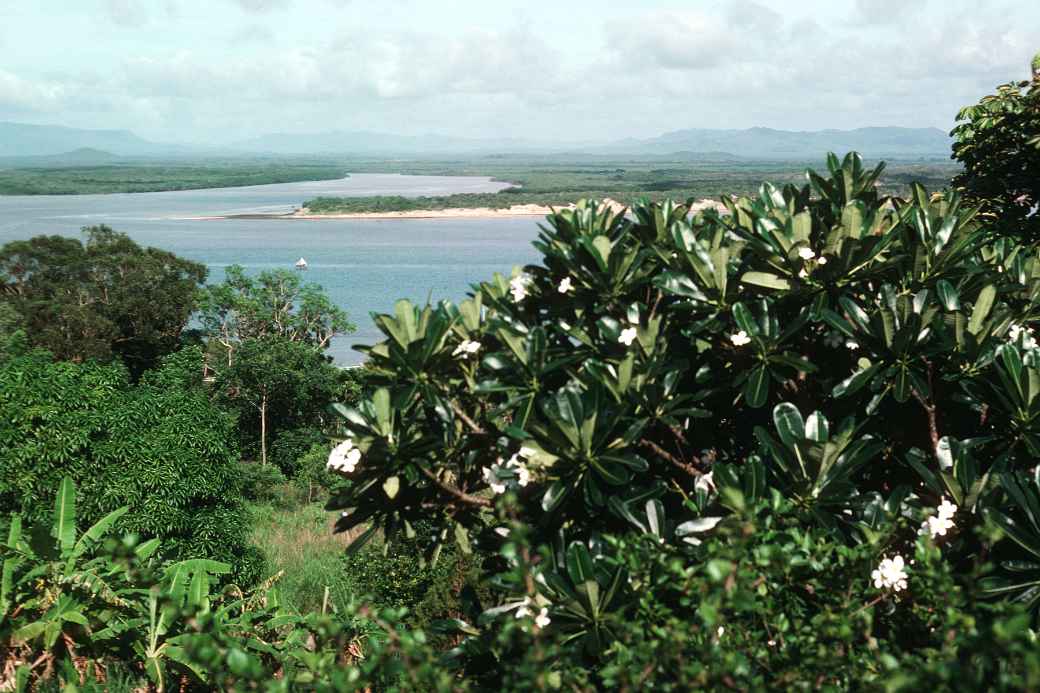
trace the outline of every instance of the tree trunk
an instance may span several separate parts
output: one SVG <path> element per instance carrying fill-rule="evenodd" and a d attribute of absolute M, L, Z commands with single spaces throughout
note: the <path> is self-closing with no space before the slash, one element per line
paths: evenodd
<path fill-rule="evenodd" d="M 266 427 L 266 412 L 267 396 L 265 392 L 261 399 L 260 411 L 261 425 L 261 463 L 265 466 L 267 462 Z"/>

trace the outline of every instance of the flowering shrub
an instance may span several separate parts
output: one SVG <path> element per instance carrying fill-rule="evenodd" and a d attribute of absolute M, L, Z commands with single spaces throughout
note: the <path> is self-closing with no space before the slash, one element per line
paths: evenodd
<path fill-rule="evenodd" d="M 474 287 L 470 299 L 420 307 L 403 300 L 376 321 L 386 340 L 366 348 L 374 392 L 355 407 L 337 407 L 347 441 L 330 457 L 330 468 L 352 481 L 329 500 L 341 531 L 366 526 L 352 546 L 356 550 L 376 533 L 413 537 L 418 522 L 433 523 L 426 557 L 434 561 L 445 541 L 495 555 L 484 567 L 498 597 L 452 625 L 463 642 L 455 652 L 459 669 L 489 685 L 510 686 L 517 643 L 533 641 L 526 656 L 546 687 L 559 683 L 566 662 L 581 662 L 584 679 L 569 682 L 577 688 L 609 685 L 632 628 L 681 628 L 655 606 L 688 578 L 690 591 L 721 583 L 729 594 L 759 594 L 753 569 L 736 571 L 726 547 L 765 527 L 774 512 L 795 523 L 804 542 L 827 542 L 833 555 L 856 556 L 842 563 L 842 606 L 767 602 L 757 616 L 698 635 L 704 647 L 733 638 L 767 643 L 777 618 L 804 632 L 826 612 L 848 647 L 865 652 L 883 638 L 894 668 L 920 644 L 919 625 L 898 616 L 917 602 L 941 608 L 926 595 L 937 569 L 964 593 L 965 619 L 988 617 L 983 601 L 1009 599 L 1032 611 L 1040 600 L 1040 488 L 1035 459 L 1040 450 L 1040 360 L 1031 326 L 1040 314 L 1040 270 L 1036 248 L 998 234 L 953 192 L 931 194 L 915 185 L 909 199 L 885 199 L 875 189 L 884 166 L 868 171 L 856 154 L 830 158 L 826 176 L 809 171 L 804 187 L 764 185 L 756 197 L 725 200 L 726 213 L 708 210 L 692 216 L 685 202 L 641 203 L 622 215 L 592 201 L 550 215 L 535 244 L 544 260 Z M 626 551 L 643 540 L 654 549 L 645 560 L 669 568 L 637 579 Z M 771 682 L 767 660 L 744 653 L 739 666 L 746 683 Z M 686 596 L 680 620 L 714 625 L 711 603 Z M 664 683 L 674 672 L 648 667 L 641 684 Z M 849 665 L 875 671 L 877 653 Z M 816 685 L 842 685 L 821 667 Z M 922 551 L 947 568 L 921 566 Z"/>

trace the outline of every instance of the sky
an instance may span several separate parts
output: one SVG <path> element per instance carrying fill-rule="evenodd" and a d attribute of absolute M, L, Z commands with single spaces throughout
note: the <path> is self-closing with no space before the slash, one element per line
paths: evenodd
<path fill-rule="evenodd" d="M 1028 78 L 1030 58 L 1040 49 L 1040 2 L 969 0 L 599 0 L 157 0 L 0 0 L 0 121 L 127 129 L 155 141 L 221 145 L 265 133 L 346 130 L 577 142 L 653 136 L 675 129 L 769 127 L 800 130 L 890 125 L 950 129 L 959 108 L 973 102 L 1003 82 Z"/>

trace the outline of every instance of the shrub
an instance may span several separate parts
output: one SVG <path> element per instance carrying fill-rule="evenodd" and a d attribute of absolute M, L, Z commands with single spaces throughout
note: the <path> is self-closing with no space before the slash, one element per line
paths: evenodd
<path fill-rule="evenodd" d="M 123 364 L 53 362 L 50 353 L 37 351 L 0 363 L 0 512 L 19 512 L 30 523 L 47 517 L 48 498 L 63 476 L 71 476 L 83 492 L 78 515 L 83 528 L 123 505 L 131 509 L 117 524 L 118 531 L 161 538 L 168 557 L 202 557 L 227 561 L 237 567 L 235 578 L 245 584 L 256 579 L 257 555 L 246 547 L 247 519 L 242 505 L 232 418 L 214 406 L 200 389 L 173 386 L 178 377 L 161 371 L 132 386 Z M 183 360 L 178 356 L 170 367 L 178 374 L 183 371 Z"/>
<path fill-rule="evenodd" d="M 499 554 L 481 568 L 496 594 L 450 627 L 463 639 L 454 660 L 479 685 L 511 689 L 564 683 L 573 688 L 713 685 L 760 686 L 845 686 L 854 681 L 947 681 L 979 642 L 999 631 L 1010 649 L 1025 654 L 1031 637 L 1019 614 L 979 602 L 1011 598 L 1032 612 L 1040 601 L 1040 479 L 1031 473 L 1040 449 L 1040 355 L 1031 326 L 1040 316 L 1040 267 L 1036 248 L 1006 237 L 951 191 L 933 195 L 915 185 L 909 199 L 884 199 L 876 189 L 884 165 L 866 171 L 857 155 L 830 157 L 826 177 L 809 171 L 804 187 L 763 185 L 758 196 L 724 200 L 727 210 L 690 215 L 687 203 L 637 203 L 625 217 L 591 201 L 549 216 L 536 244 L 544 261 L 476 286 L 469 300 L 418 307 L 404 300 L 375 320 L 386 339 L 366 349 L 374 392 L 355 407 L 340 409 L 348 439 L 330 455 L 329 465 L 351 481 L 329 500 L 342 531 L 366 526 L 352 550 L 375 536 L 409 536 L 424 521 L 433 529 L 416 537 L 432 559 L 447 541 L 460 550 Z M 977 671 L 1001 671 L 1011 686 L 1034 680 L 1036 657 L 1007 657 L 985 647 Z M 798 645 L 775 661 L 766 649 L 776 626 Z M 679 670 L 652 666 L 655 646 L 675 661 Z M 714 654 L 720 624 L 737 644 Z M 643 567 L 628 565 L 633 548 L 643 546 L 645 558 Z M 945 617 L 957 632 L 941 636 Z"/>
<path fill-rule="evenodd" d="M 954 180 L 954 184 L 970 199 L 980 204 L 989 221 L 1004 233 L 1023 236 L 1032 240 L 1040 239 L 1040 216 L 1035 212 L 1040 200 L 1040 74 L 1034 58 L 1032 80 L 1013 82 L 999 86 L 993 94 L 985 96 L 976 104 L 963 108 L 957 115 L 958 123 L 951 134 L 955 139 L 952 157 L 964 165 L 964 170 Z"/>

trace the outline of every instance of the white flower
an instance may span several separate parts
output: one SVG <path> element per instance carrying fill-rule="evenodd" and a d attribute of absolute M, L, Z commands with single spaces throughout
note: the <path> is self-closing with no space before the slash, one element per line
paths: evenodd
<path fill-rule="evenodd" d="M 804 260 L 810 260 L 815 258 L 815 254 L 813 250 L 807 247 L 804 247 L 798 250 L 798 256 Z"/>
<path fill-rule="evenodd" d="M 355 448 L 351 439 L 346 439 L 338 445 L 330 452 L 327 463 L 327 470 L 346 473 L 352 473 L 360 460 L 361 456 L 361 449 Z"/>
<path fill-rule="evenodd" d="M 823 256 L 820 256 L 818 260 L 818 264 L 821 265 L 825 265 L 827 262 L 827 258 Z"/>
<path fill-rule="evenodd" d="M 934 539 L 941 536 L 945 536 L 947 532 L 955 527 L 953 519 L 959 507 L 944 498 L 937 508 L 937 514 L 926 519 L 919 531 L 919 535 L 927 535 Z"/>
<path fill-rule="evenodd" d="M 490 467 L 483 467 L 483 477 L 486 483 L 488 483 L 495 494 L 500 494 L 504 493 L 506 489 L 506 485 L 499 480 L 497 474 L 500 468 L 497 464 Z"/>
<path fill-rule="evenodd" d="M 879 589 L 891 589 L 897 592 L 907 588 L 908 575 L 905 570 L 905 565 L 904 560 L 901 555 L 897 555 L 891 559 L 887 558 L 883 559 L 876 570 L 872 571 L 871 576 L 874 582 L 874 586 Z"/>
<path fill-rule="evenodd" d="M 798 277 L 802 279 L 803 279 L 807 278 L 808 274 L 808 273 L 803 267 L 798 273 Z"/>
<path fill-rule="evenodd" d="M 855 350 L 859 348 L 858 343 L 853 340 L 847 340 L 845 343 L 845 347 L 850 350 Z"/>
<path fill-rule="evenodd" d="M 460 356 L 463 360 L 467 359 L 469 355 L 474 354 L 481 349 L 482 343 L 466 339 L 459 344 L 453 352 L 451 356 Z"/>
<path fill-rule="evenodd" d="M 745 331 L 742 330 L 737 333 L 730 336 L 730 339 L 733 344 L 737 346 L 743 346 L 750 343 L 751 339 Z"/>
<path fill-rule="evenodd" d="M 509 283 L 511 294 L 514 302 L 519 303 L 528 295 L 527 289 L 533 280 L 530 274 L 522 273 L 511 279 Z"/>
<path fill-rule="evenodd" d="M 496 527 L 493 531 L 501 537 L 506 538 L 510 535 L 510 529 L 506 527 Z"/>
<path fill-rule="evenodd" d="M 518 485 L 522 487 L 526 487 L 530 480 L 530 472 L 526 466 L 519 466 L 516 471 L 517 477 L 517 481 Z"/>
<path fill-rule="evenodd" d="M 767 646 L 771 647 L 775 647 L 776 645 L 776 641 L 772 639 L 771 639 L 767 641 Z"/>
<path fill-rule="evenodd" d="M 723 626 L 719 626 L 717 630 L 717 637 L 720 638 L 724 635 L 725 631 L 725 629 Z"/>
<path fill-rule="evenodd" d="M 518 619 L 523 618 L 528 616 L 532 613 L 529 607 L 532 605 L 532 601 L 530 597 L 525 597 L 523 601 L 515 613 L 515 617 Z"/>
<path fill-rule="evenodd" d="M 558 292 L 562 294 L 568 293 L 572 288 L 572 278 L 568 276 L 561 280 L 557 288 Z"/>
<path fill-rule="evenodd" d="M 951 518 L 955 515 L 958 509 L 957 505 L 950 502 L 944 497 L 937 509 L 938 514 L 940 517 Z"/>
<path fill-rule="evenodd" d="M 716 490 L 713 480 L 713 471 L 698 477 L 694 487 L 697 492 L 702 490 L 706 493 L 710 493 Z"/>
<path fill-rule="evenodd" d="M 1023 348 L 1031 350 L 1037 348 L 1037 342 L 1034 336 L 1034 331 L 1030 328 L 1016 324 L 1012 324 L 1009 329 L 1008 335 L 1011 341 L 1015 342 L 1018 341 L 1020 336 L 1022 337 L 1022 344 Z"/>
<path fill-rule="evenodd" d="M 637 333 L 637 329 L 634 327 L 628 327 L 621 331 L 618 340 L 618 342 L 626 346 L 630 346 L 632 342 L 636 339 Z"/>
<path fill-rule="evenodd" d="M 540 628 L 545 628 L 552 622 L 548 615 L 548 608 L 542 608 L 539 613 L 535 620 L 535 624 Z"/>
<path fill-rule="evenodd" d="M 927 535 L 934 539 L 940 536 L 945 536 L 947 532 L 954 527 L 954 523 L 951 519 L 938 516 L 934 516 L 926 518 L 919 531 L 919 535 Z"/>

